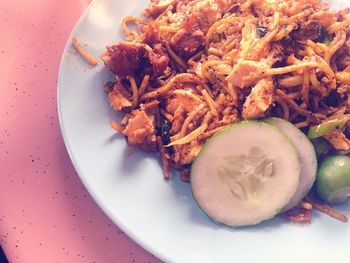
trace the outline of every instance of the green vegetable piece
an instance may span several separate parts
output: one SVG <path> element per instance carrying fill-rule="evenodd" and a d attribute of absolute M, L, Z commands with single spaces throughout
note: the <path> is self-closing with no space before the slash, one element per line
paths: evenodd
<path fill-rule="evenodd" d="M 325 28 L 322 28 L 321 31 L 320 42 L 325 44 L 328 45 L 332 42 L 333 38 L 333 36 L 329 34 Z"/>
<path fill-rule="evenodd" d="M 343 127 L 350 119 L 350 115 L 341 114 L 343 115 L 338 115 L 334 117 L 329 119 L 322 123 L 318 125 L 315 125 L 310 127 L 307 135 L 310 139 L 314 139 L 323 136 L 339 129 Z"/>
<path fill-rule="evenodd" d="M 321 138 L 315 138 L 317 139 L 312 139 L 311 141 L 314 147 L 316 153 L 317 159 L 319 159 L 323 157 L 333 148 L 331 144 L 325 139 Z"/>
<path fill-rule="evenodd" d="M 350 196 L 350 157 L 341 155 L 334 155 L 328 157 L 324 160 L 319 168 L 316 180 L 316 190 L 319 197 L 328 203 L 333 204 L 343 202 Z"/>
<path fill-rule="evenodd" d="M 266 26 L 262 25 L 257 25 L 256 34 L 257 38 L 261 38 L 265 36 L 267 32 L 268 31 Z"/>

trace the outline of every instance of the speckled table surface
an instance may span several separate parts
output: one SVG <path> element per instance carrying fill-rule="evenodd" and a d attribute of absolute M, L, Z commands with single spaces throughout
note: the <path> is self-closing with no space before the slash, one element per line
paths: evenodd
<path fill-rule="evenodd" d="M 109 220 L 91 198 L 80 181 L 70 161 L 64 146 L 57 117 L 56 94 L 56 82 L 61 54 L 69 34 L 79 16 L 90 1 L 86 0 L 34 0 L 30 1 L 16 0 L 6 1 L 2 0 L 0 7 L 0 134 L 0 242 L 10 262 L 32 263 L 67 262 L 160 262 L 131 240 Z"/>

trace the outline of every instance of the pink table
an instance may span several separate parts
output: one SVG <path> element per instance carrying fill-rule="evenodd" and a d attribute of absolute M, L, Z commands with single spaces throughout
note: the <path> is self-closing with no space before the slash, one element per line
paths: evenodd
<path fill-rule="evenodd" d="M 15 0 L 8 1 L 2 0 L 0 6 L 0 169 L 0 243 L 11 262 L 31 263 L 64 262 L 160 262 L 132 241 L 107 218 L 91 198 L 80 181 L 67 155 L 60 132 L 57 114 L 56 97 L 56 82 L 61 54 L 68 36 L 74 24 L 85 7 L 89 4 L 90 0 L 35 0 L 31 1 Z"/>

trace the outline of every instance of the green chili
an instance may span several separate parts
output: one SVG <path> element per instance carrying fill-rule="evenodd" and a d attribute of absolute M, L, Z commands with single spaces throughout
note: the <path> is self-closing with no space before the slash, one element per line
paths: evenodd
<path fill-rule="evenodd" d="M 328 119 L 318 125 L 311 126 L 309 129 L 308 134 L 307 134 L 310 139 L 318 138 L 337 130 L 342 128 L 350 119 L 350 115 L 348 113 L 347 115 L 343 114 L 342 115 L 338 115 Z"/>

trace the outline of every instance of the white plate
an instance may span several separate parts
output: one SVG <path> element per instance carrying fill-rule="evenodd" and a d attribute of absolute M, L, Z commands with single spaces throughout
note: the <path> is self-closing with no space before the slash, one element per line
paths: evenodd
<path fill-rule="evenodd" d="M 206 217 L 196 205 L 191 194 L 190 185 L 180 182 L 177 178 L 168 182 L 163 181 L 160 165 L 156 155 L 137 151 L 128 156 L 129 151 L 123 138 L 115 134 L 109 126 L 110 119 L 116 119 L 116 114 L 110 109 L 102 85 L 110 76 L 101 63 L 95 68 L 89 68 L 81 58 L 74 53 L 69 40 L 63 56 L 60 68 L 58 87 L 59 100 L 58 104 L 62 133 L 72 161 L 81 179 L 95 200 L 108 216 L 132 238 L 146 249 L 167 262 L 290 262 L 349 262 L 348 250 L 350 242 L 350 226 L 316 212 L 312 225 L 301 226 L 290 224 L 280 219 L 271 220 L 258 226 L 239 229 L 231 229 L 214 223 Z M 79 20 L 72 34 L 82 42 L 88 43 L 88 48 L 96 57 L 104 50 L 105 46 L 114 43 L 123 38 L 120 28 L 121 19 L 127 15 L 137 15 L 146 6 L 148 1 L 129 0 L 127 3 L 121 0 L 99 0 L 93 2 Z M 344 211 L 350 211 L 349 205 L 344 205 Z M 347 1 L 339 0 L 344 6 Z"/>

